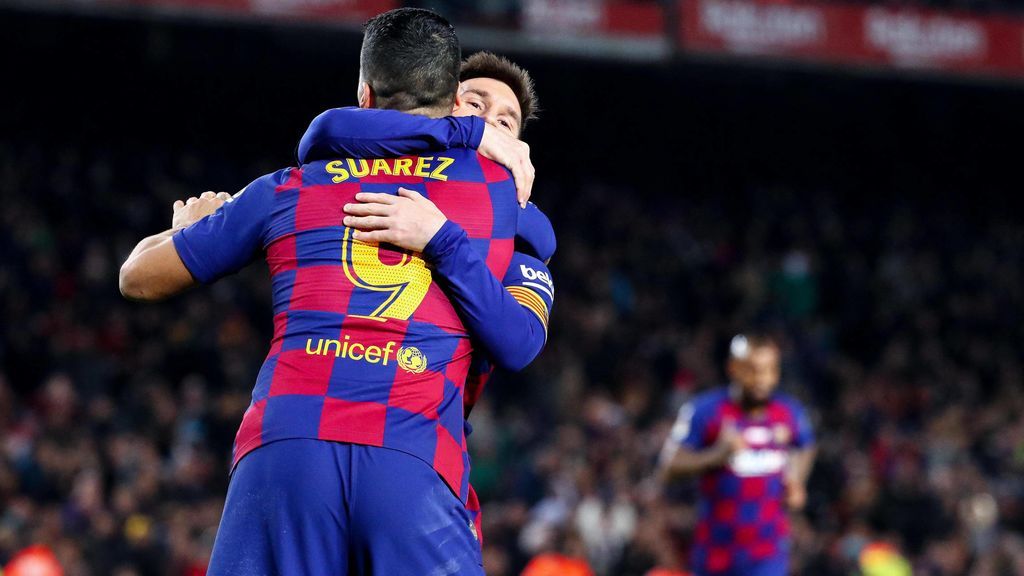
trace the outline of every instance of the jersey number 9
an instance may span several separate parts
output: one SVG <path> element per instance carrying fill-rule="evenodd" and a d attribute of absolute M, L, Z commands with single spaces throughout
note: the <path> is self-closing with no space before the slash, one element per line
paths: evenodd
<path fill-rule="evenodd" d="M 407 252 L 392 252 L 398 259 L 393 263 L 385 263 L 381 258 L 381 251 L 378 245 L 361 242 L 351 237 L 352 228 L 345 228 L 343 243 L 343 263 L 346 276 L 356 287 L 372 291 L 387 293 L 386 300 L 367 316 L 408 320 L 423 301 L 432 281 L 432 276 L 423 259 Z"/>

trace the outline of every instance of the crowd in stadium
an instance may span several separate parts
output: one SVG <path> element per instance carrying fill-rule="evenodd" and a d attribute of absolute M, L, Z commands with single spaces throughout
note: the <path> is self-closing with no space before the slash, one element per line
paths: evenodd
<path fill-rule="evenodd" d="M 520 574 L 532 559 L 557 554 L 581 559 L 597 576 L 643 576 L 655 568 L 684 568 L 694 518 L 692 485 L 659 486 L 652 478 L 656 460 L 678 406 L 697 392 L 722 383 L 723 348 L 731 335 L 755 324 L 775 332 L 784 346 L 783 389 L 811 406 L 820 446 L 806 511 L 794 515 L 794 571 L 825 576 L 850 574 L 867 546 L 885 542 L 914 564 L 914 574 L 990 576 L 1024 573 L 1024 399 L 1014 391 L 1024 375 L 1019 353 L 1024 226 L 986 224 L 946 203 L 911 197 L 881 214 L 870 206 L 814 190 L 779 188 L 739 190 L 734 195 L 660 197 L 657 212 L 619 198 L 651 198 L 658 190 L 595 184 L 570 189 L 559 174 L 546 174 L 534 197 L 551 216 L 561 243 L 552 263 L 558 291 L 547 348 L 524 374 L 496 376 L 472 416 L 473 483 L 482 497 L 486 567 L 492 576 Z M 261 266 L 158 306 L 124 302 L 116 287 L 117 270 L 136 238 L 168 227 L 171 202 L 205 190 L 204 183 L 227 174 L 242 182 L 274 165 L 139 147 L 121 149 L 46 141 L 0 144 L 0 189 L 8 191 L 0 221 L 0 316 L 0 509 L 0 563 L 33 542 L 51 545 L 70 575 L 204 574 L 225 494 L 231 443 L 269 339 L 269 289 Z"/>

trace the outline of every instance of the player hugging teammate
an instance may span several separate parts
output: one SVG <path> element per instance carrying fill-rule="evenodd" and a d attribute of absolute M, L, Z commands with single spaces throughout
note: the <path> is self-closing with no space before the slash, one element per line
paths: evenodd
<path fill-rule="evenodd" d="M 275 333 L 235 441 L 231 482 L 209 569 L 211 576 L 231 574 L 482 574 L 482 563 L 470 489 L 465 417 L 492 364 L 517 370 L 530 362 L 543 348 L 555 289 L 544 261 L 555 248 L 549 221 L 526 201 L 533 177 L 527 146 L 516 139 L 534 104 L 528 77 L 514 66 L 489 66 L 496 73 L 512 73 L 502 80 L 475 75 L 460 86 L 461 56 L 454 30 L 442 17 L 425 10 L 399 8 L 368 21 L 360 59 L 359 108 L 329 111 L 315 121 L 300 147 L 300 165 L 260 177 L 235 196 L 211 193 L 175 203 L 171 229 L 140 241 L 121 269 L 121 293 L 134 300 L 156 301 L 234 273 L 262 254 L 271 272 Z M 515 91 L 517 78 L 530 89 Z"/>
<path fill-rule="evenodd" d="M 555 290 L 547 264 L 556 247 L 550 221 L 527 199 L 534 175 L 527 146 L 518 140 L 537 106 L 530 77 L 513 63 L 488 53 L 463 61 L 452 26 L 431 11 L 400 8 L 372 19 L 365 28 L 357 107 L 328 110 L 314 120 L 298 146 L 298 166 L 260 177 L 235 196 L 211 193 L 175 203 L 171 229 L 141 241 L 121 269 L 121 288 L 126 297 L 144 301 L 159 300 L 236 272 L 263 254 L 271 272 L 275 333 L 236 438 L 228 495 L 209 570 L 211 576 L 239 574 L 482 574 L 478 503 L 468 481 L 467 418 L 494 366 L 520 370 L 534 359 L 544 346 Z M 728 387 L 703 394 L 681 408 L 659 468 L 666 479 L 687 475 L 700 477 L 699 521 L 695 535 L 693 565 L 699 575 L 783 576 L 787 569 L 788 529 L 785 508 L 802 508 L 806 499 L 805 482 L 814 456 L 812 431 L 802 406 L 777 392 L 780 350 L 771 338 L 750 333 L 732 340 Z"/>

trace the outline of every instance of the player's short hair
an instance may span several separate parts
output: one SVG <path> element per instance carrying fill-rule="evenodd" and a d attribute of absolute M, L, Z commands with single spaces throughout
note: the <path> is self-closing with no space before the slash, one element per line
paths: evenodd
<path fill-rule="evenodd" d="M 404 111 L 419 108 L 436 109 L 449 112 L 453 106 L 458 88 L 461 51 L 454 27 L 443 17 L 430 10 L 415 8 L 400 8 L 380 14 L 366 22 L 363 29 L 364 35 L 360 57 L 361 77 L 374 91 L 377 107 Z"/>
<path fill-rule="evenodd" d="M 729 351 L 729 357 L 735 359 L 741 360 L 746 359 L 754 348 L 769 347 L 779 349 L 777 341 L 773 336 L 765 332 L 755 331 L 750 331 L 735 335 L 730 342 Z"/>
<path fill-rule="evenodd" d="M 515 95 L 521 108 L 522 115 L 520 133 L 524 130 L 529 120 L 534 120 L 539 109 L 533 81 L 530 75 L 526 70 L 504 57 L 488 52 L 477 52 L 465 60 L 462 64 L 460 72 L 460 82 L 476 78 L 490 78 L 507 84 Z"/>

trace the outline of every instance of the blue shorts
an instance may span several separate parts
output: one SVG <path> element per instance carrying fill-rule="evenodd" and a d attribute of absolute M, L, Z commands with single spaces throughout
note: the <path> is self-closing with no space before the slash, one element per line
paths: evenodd
<path fill-rule="evenodd" d="M 464 575 L 483 576 L 481 552 L 466 508 L 428 464 L 413 455 L 391 449 L 309 439 L 288 439 L 264 445 L 242 458 L 233 472 L 208 571 L 208 576 L 377 575 L 387 576 Z"/>

